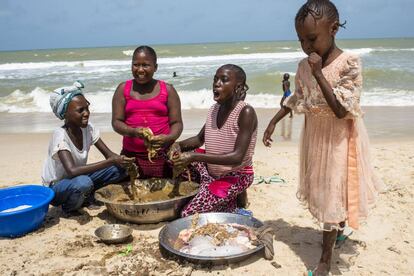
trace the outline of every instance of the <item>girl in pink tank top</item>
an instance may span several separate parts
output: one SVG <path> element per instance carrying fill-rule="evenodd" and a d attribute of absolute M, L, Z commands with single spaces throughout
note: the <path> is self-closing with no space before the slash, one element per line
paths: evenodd
<path fill-rule="evenodd" d="M 210 108 L 205 125 L 201 130 L 198 135 L 174 144 L 171 148 L 172 161 L 176 167 L 185 167 L 191 163 L 190 168 L 200 182 L 199 192 L 182 211 L 182 216 L 187 216 L 195 213 L 212 212 L 234 212 L 237 207 L 238 196 L 243 195 L 248 187 L 253 183 L 253 177 L 252 158 L 256 142 L 257 130 L 257 117 L 254 109 L 243 101 L 248 88 L 244 71 L 239 66 L 228 64 L 219 68 L 214 76 L 213 87 L 213 97 L 217 103 Z M 205 144 L 205 153 L 199 150 L 193 151 Z"/>
<path fill-rule="evenodd" d="M 112 104 L 112 125 L 114 130 L 123 136 L 123 143 L 122 154 L 131 157 L 135 157 L 139 172 L 139 178 L 146 178 L 157 177 L 162 178 L 171 177 L 172 171 L 170 164 L 167 162 L 166 149 L 180 136 L 183 126 L 181 116 L 181 109 L 179 96 L 173 86 L 169 85 L 162 81 L 154 79 L 153 76 L 157 69 L 157 59 L 155 51 L 150 46 L 141 46 L 135 49 L 132 59 L 132 65 L 131 70 L 134 78 L 125 82 L 120 84 L 114 94 Z M 150 128 L 155 136 L 153 140 L 147 142 L 152 144 L 158 151 L 157 157 L 148 161 L 148 152 L 144 143 L 143 128 Z"/>

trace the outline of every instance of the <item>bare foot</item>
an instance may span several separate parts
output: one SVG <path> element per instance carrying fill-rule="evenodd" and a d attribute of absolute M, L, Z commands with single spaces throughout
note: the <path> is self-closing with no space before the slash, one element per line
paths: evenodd
<path fill-rule="evenodd" d="M 320 262 L 317 267 L 313 272 L 312 276 L 325 276 L 329 275 L 329 271 L 330 269 L 328 265 L 329 264 L 324 263 Z"/>

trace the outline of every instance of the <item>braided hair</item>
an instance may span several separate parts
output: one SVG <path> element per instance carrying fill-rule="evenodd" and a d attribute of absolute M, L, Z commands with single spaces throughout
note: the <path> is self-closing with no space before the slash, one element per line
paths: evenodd
<path fill-rule="evenodd" d="M 295 20 L 295 24 L 303 24 L 307 16 L 310 15 L 317 21 L 325 16 L 328 20 L 333 21 L 338 21 L 339 26 L 345 28 L 346 21 L 343 23 L 339 23 L 339 13 L 335 5 L 331 1 L 327 0 L 308 0 L 299 10 L 296 15 Z"/>
<path fill-rule="evenodd" d="M 248 91 L 249 87 L 246 83 L 246 79 L 247 79 L 245 71 L 239 66 L 232 64 L 226 64 L 222 66 L 221 65 L 220 69 L 227 69 L 235 72 L 236 74 L 237 81 L 242 83 L 243 85 L 243 87 L 241 91 L 240 90 L 239 98 L 240 100 L 244 100 L 246 96 L 246 92 Z"/>
<path fill-rule="evenodd" d="M 152 56 L 153 58 L 154 64 L 157 64 L 157 56 L 155 51 L 152 47 L 145 45 L 141 45 L 143 46 L 140 46 L 135 49 L 132 57 L 134 58 L 136 54 L 141 53 L 139 52 L 144 52 Z"/>

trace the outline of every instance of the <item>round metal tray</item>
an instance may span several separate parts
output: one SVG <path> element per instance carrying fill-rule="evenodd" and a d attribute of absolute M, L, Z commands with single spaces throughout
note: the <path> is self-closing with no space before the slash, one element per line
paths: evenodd
<path fill-rule="evenodd" d="M 169 223 L 163 227 L 159 234 L 159 243 L 161 252 L 166 256 L 175 256 L 180 259 L 189 261 L 193 263 L 207 265 L 219 265 L 239 262 L 246 259 L 255 254 L 263 250 L 264 246 L 260 244 L 255 248 L 239 254 L 215 257 L 192 255 L 184 253 L 174 249 L 173 245 L 178 236 L 178 235 L 181 230 L 191 228 L 192 216 L 181 218 Z M 263 223 L 252 217 L 237 214 L 227 213 L 205 213 L 203 214 L 199 214 L 199 225 L 203 225 L 207 223 L 236 223 L 255 228 L 263 226 Z"/>

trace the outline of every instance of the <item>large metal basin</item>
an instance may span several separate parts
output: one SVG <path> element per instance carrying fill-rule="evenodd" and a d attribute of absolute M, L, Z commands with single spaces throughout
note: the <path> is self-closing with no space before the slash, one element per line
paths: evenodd
<path fill-rule="evenodd" d="M 184 260 L 199 264 L 208 265 L 219 265 L 239 262 L 246 259 L 255 254 L 263 250 L 265 247 L 261 244 L 254 248 L 240 254 L 216 257 L 192 255 L 180 252 L 173 247 L 174 243 L 177 238 L 179 233 L 181 230 L 190 228 L 193 216 L 178 219 L 169 223 L 163 227 L 159 234 L 159 243 L 161 252 L 167 256 L 172 255 Z M 263 223 L 252 217 L 237 214 L 227 213 L 205 213 L 203 214 L 199 214 L 199 225 L 203 225 L 209 222 L 212 223 L 236 223 L 256 228 L 263 226 Z"/>
<path fill-rule="evenodd" d="M 153 201 L 144 203 L 122 202 L 118 202 L 114 201 L 114 196 L 121 193 L 127 194 L 131 194 L 130 186 L 128 183 L 109 185 L 100 189 L 95 192 L 95 199 L 104 203 L 109 213 L 115 217 L 123 221 L 141 224 L 156 223 L 163 221 L 172 220 L 179 217 L 181 209 L 188 203 L 191 198 L 195 196 L 198 190 L 186 196 L 179 197 L 161 201 Z M 140 180 L 144 182 L 147 180 Z"/>

